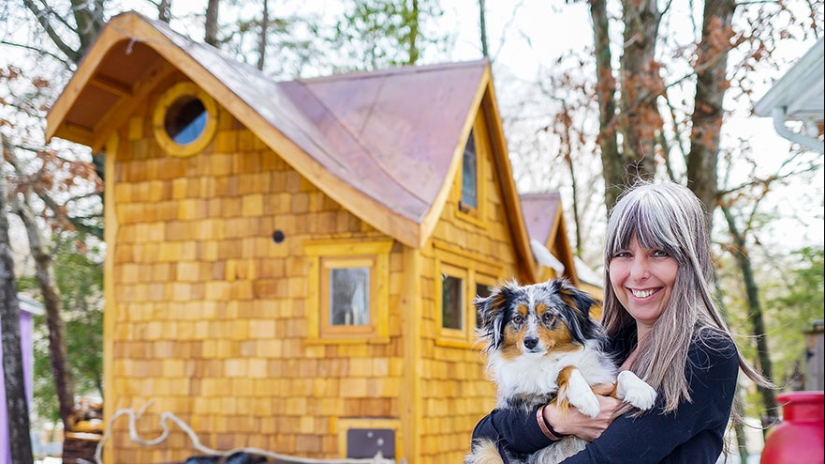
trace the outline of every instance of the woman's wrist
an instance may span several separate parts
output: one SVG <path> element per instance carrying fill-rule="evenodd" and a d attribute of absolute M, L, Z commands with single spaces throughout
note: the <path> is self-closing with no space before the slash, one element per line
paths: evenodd
<path fill-rule="evenodd" d="M 553 427 L 548 419 L 545 411 L 549 405 L 545 405 L 537 409 L 536 415 L 536 419 L 539 426 L 544 435 L 553 441 L 558 441 L 568 435 L 561 433 L 557 432 Z"/>

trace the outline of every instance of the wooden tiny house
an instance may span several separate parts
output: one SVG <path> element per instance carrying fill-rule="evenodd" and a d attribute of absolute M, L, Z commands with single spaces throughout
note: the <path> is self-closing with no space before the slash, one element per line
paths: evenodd
<path fill-rule="evenodd" d="M 528 230 L 511 172 L 488 63 L 481 61 L 399 69 L 277 83 L 253 69 L 134 12 L 112 18 L 49 113 L 47 135 L 84 144 L 106 155 L 105 188 L 106 238 L 104 360 L 106 414 L 155 402 L 138 422 L 139 432 L 150 438 L 159 435 L 158 414 L 170 411 L 193 427 L 204 446 L 225 450 L 249 446 L 313 459 L 355 456 L 365 431 L 378 431 L 392 438 L 388 448 L 394 457 L 412 463 L 456 463 L 468 451 L 473 426 L 494 404 L 493 387 L 484 375 L 483 360 L 473 338 L 475 319 L 471 299 L 506 278 L 530 283 L 549 276 L 533 255 Z M 145 448 L 129 440 L 127 420 L 115 422 L 104 456 L 109 463 L 155 463 L 181 461 L 192 454 L 191 442 L 175 426 L 164 445 Z M 572 265 L 565 274 L 576 280 Z"/>

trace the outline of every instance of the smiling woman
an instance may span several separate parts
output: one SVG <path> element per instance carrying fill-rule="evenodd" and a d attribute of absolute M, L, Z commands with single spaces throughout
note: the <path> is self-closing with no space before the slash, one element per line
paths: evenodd
<path fill-rule="evenodd" d="M 619 200 L 610 215 L 604 252 L 607 284 L 604 290 L 603 322 L 609 339 L 609 351 L 622 371 L 630 371 L 657 390 L 656 405 L 648 412 L 634 410 L 608 397 L 599 399 L 600 414 L 587 416 L 575 408 L 564 411 L 552 402 L 525 413 L 494 412 L 481 420 L 474 433 L 474 439 L 490 438 L 516 455 L 527 455 L 559 441 L 559 437 L 571 435 L 590 441 L 582 451 L 563 462 L 570 463 L 672 462 L 715 463 L 723 450 L 725 433 L 730 418 L 740 369 L 759 386 L 772 386 L 744 361 L 711 297 L 712 265 L 705 211 L 700 200 L 687 188 L 675 183 L 650 184 L 642 183 L 627 191 Z M 554 431 L 548 435 L 541 426 Z"/>

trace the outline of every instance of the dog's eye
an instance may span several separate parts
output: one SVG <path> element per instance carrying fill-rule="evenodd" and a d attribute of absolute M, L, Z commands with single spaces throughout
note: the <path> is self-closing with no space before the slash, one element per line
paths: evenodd
<path fill-rule="evenodd" d="M 524 321 L 524 317 L 520 314 L 516 314 L 513 318 L 512 320 L 514 324 L 519 325 Z"/>
<path fill-rule="evenodd" d="M 551 312 L 546 312 L 542 314 L 542 323 L 546 325 L 550 325 L 553 321 L 554 320 L 554 316 Z"/>

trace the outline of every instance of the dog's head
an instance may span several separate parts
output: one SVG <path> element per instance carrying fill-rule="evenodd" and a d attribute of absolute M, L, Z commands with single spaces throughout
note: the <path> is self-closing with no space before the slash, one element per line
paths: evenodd
<path fill-rule="evenodd" d="M 589 295 L 575 288 L 566 279 L 557 279 L 538 284 L 521 286 L 514 280 L 495 288 L 488 297 L 476 297 L 474 304 L 481 318 L 480 336 L 487 344 L 485 351 L 489 352 L 498 351 L 504 357 L 514 357 L 524 354 L 542 356 L 551 352 L 578 351 L 587 341 L 602 340 L 602 332 L 598 323 L 590 318 L 590 308 L 596 303 Z"/>

